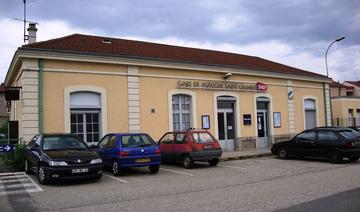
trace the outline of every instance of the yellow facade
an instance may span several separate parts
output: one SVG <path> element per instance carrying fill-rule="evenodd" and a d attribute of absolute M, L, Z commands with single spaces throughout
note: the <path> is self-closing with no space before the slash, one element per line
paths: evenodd
<path fill-rule="evenodd" d="M 162 67 L 142 65 L 129 65 L 104 62 L 89 62 L 46 59 L 43 64 L 43 127 L 45 133 L 55 133 L 70 132 L 69 94 L 76 91 L 86 91 L 90 88 L 100 89 L 102 95 L 106 96 L 101 109 L 102 114 L 100 136 L 112 132 L 132 132 L 136 131 L 147 132 L 157 141 L 164 133 L 172 129 L 172 111 L 171 94 L 192 94 L 192 122 L 192 127 L 201 128 L 202 124 L 201 116 L 206 115 L 210 117 L 210 131 L 213 135 L 218 136 L 217 97 L 222 96 L 229 96 L 236 97 L 234 112 L 235 124 L 234 129 L 237 142 L 252 140 L 257 141 L 258 132 L 257 115 L 257 97 L 265 97 L 269 99 L 267 127 L 269 137 L 274 140 L 278 137 L 289 137 L 304 130 L 305 124 L 304 100 L 309 98 L 315 100 L 316 106 L 316 126 L 325 126 L 324 88 L 322 82 L 294 79 L 284 76 L 263 76 L 232 72 L 232 76 L 228 79 L 224 80 L 224 71 L 204 70 L 196 69 L 192 70 L 175 67 Z M 266 92 L 216 89 L 188 88 L 178 88 L 178 80 L 189 81 L 207 81 L 245 83 L 255 84 L 259 82 L 267 84 Z M 280 126 L 274 127 L 273 113 L 279 113 L 281 117 Z M 251 115 L 251 125 L 244 125 L 244 114 Z M 36 70 L 37 61 L 30 60 L 29 66 Z M 19 109 L 15 118 L 20 121 L 23 116 Z M 293 91 L 293 98 L 289 100 L 289 90 Z M 17 102 L 17 107 L 21 109 L 23 101 Z M 19 78 L 13 83 L 26 82 Z M 40 123 L 39 119 L 32 123 Z M 243 148 L 240 144 L 236 149 Z"/>

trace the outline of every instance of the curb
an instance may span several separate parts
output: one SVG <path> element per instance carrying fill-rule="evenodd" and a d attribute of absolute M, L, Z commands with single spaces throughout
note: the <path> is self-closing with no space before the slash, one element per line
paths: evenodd
<path fill-rule="evenodd" d="M 220 161 L 225 162 L 223 161 L 239 160 L 247 159 L 252 158 L 267 157 L 271 156 L 273 154 L 269 153 L 258 153 L 260 154 L 248 155 L 237 156 L 222 158 L 220 158 Z"/>

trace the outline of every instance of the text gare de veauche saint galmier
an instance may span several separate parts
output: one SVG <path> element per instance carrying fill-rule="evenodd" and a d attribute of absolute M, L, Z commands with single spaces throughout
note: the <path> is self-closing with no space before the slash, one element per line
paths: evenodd
<path fill-rule="evenodd" d="M 184 80 L 179 80 L 177 83 L 177 87 L 180 88 L 184 88 L 203 89 L 222 90 L 226 90 L 247 91 L 266 91 L 267 89 L 267 84 L 262 83 L 260 82 L 254 83 L 250 83 L 230 82 L 208 81 L 204 81 Z"/>

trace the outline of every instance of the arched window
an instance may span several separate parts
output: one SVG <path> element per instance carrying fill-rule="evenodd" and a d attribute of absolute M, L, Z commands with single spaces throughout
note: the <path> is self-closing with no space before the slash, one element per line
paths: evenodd
<path fill-rule="evenodd" d="M 315 100 L 311 99 L 305 99 L 304 101 L 305 119 L 305 129 L 310 129 L 316 127 L 317 123 L 316 116 L 316 104 Z"/>
<path fill-rule="evenodd" d="M 182 94 L 172 95 L 172 106 L 173 126 L 173 130 L 175 131 L 179 131 L 188 129 L 192 127 L 192 123 L 191 110 L 192 110 L 191 105 L 191 96 Z"/>
<path fill-rule="evenodd" d="M 70 95 L 70 102 L 71 124 L 71 133 L 77 135 L 87 142 L 98 142 L 100 135 L 100 127 L 101 119 L 100 121 L 101 103 L 101 98 L 100 94 L 93 92 L 80 91 L 82 92 L 72 92 Z"/>

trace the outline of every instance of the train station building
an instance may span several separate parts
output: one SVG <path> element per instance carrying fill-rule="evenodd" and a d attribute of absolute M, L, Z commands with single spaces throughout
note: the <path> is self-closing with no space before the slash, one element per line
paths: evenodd
<path fill-rule="evenodd" d="M 29 141 L 36 133 L 73 133 L 79 135 L 89 144 L 95 144 L 104 135 L 111 132 L 148 132 L 156 141 L 167 131 L 185 130 L 189 128 L 201 128 L 209 130 L 220 142 L 223 149 L 231 151 L 245 149 L 266 147 L 275 142 L 287 139 L 305 129 L 331 124 L 329 87 L 330 79 L 324 76 L 257 57 L 232 53 L 105 37 L 76 34 L 47 41 L 31 43 L 18 48 L 14 55 L 5 80 L 6 86 L 19 90 L 19 100 L 10 101 L 10 120 L 17 121 L 19 137 Z"/>

